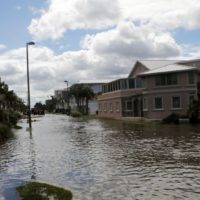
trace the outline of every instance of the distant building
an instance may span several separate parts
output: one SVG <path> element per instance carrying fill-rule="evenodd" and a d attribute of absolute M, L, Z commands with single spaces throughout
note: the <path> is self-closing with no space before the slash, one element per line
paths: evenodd
<path fill-rule="evenodd" d="M 54 93 L 54 97 L 56 101 L 56 104 L 55 109 L 58 111 L 60 111 L 68 109 L 67 98 L 68 100 L 68 95 L 69 93 L 67 89 L 63 89 L 61 90 L 55 90 Z"/>
<path fill-rule="evenodd" d="M 101 94 L 102 92 L 102 85 L 105 83 L 91 82 L 83 82 L 79 83 L 75 83 L 78 84 L 83 84 L 91 88 L 95 95 L 95 97 L 93 99 L 89 100 L 89 105 L 88 103 L 89 110 L 89 114 L 96 114 L 97 110 L 98 110 L 97 95 Z M 76 102 L 75 104 L 75 99 L 72 97 L 70 97 L 69 105 L 70 105 L 72 111 L 77 111 Z M 70 91 L 70 86 L 69 89 Z"/>
<path fill-rule="evenodd" d="M 137 61 L 134 65 L 128 77 L 110 82 L 103 85 L 103 90 L 102 94 L 98 96 L 98 106 L 99 116 L 106 117 L 112 117 L 116 118 L 123 117 L 143 117 L 151 119 L 162 119 L 172 113 L 175 113 L 186 116 L 190 102 L 200 97 L 200 60 L 181 61 L 159 60 L 154 60 L 152 61 Z"/>
<path fill-rule="evenodd" d="M 56 107 L 55 105 L 56 111 L 65 111 L 69 109 L 72 111 L 76 111 L 78 110 L 77 107 L 74 97 L 70 95 L 70 89 L 71 87 L 66 88 L 68 89 L 56 90 L 54 92 L 54 98 L 56 101 Z M 89 105 L 88 103 L 89 109 L 89 114 L 96 114 L 97 109 L 98 111 L 97 95 L 102 93 L 102 85 L 105 83 L 95 83 L 91 82 L 85 83 L 86 82 L 82 83 L 75 83 L 78 84 L 83 84 L 89 86 L 92 90 L 94 92 L 95 96 L 93 99 L 89 100 Z"/>

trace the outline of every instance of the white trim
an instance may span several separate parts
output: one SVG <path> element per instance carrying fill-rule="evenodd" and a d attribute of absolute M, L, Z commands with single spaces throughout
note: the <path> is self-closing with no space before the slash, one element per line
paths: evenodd
<path fill-rule="evenodd" d="M 154 95 L 158 94 L 156 95 L 162 94 L 166 94 L 177 93 L 177 92 L 181 93 L 185 92 L 183 93 L 190 92 L 197 92 L 197 89 L 195 87 L 189 88 L 188 87 L 184 89 L 180 89 L 184 87 L 180 86 L 181 87 L 175 87 L 177 88 L 181 88 L 177 90 L 178 89 L 174 90 L 174 88 L 172 91 L 172 88 L 164 88 L 167 90 L 156 90 L 156 92 L 154 87 L 151 91 L 144 91 L 141 93 L 146 95 L 148 94 L 152 95 L 156 94 Z"/>

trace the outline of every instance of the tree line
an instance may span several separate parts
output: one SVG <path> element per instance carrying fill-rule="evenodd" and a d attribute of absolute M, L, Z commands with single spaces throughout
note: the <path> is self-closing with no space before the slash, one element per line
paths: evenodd
<path fill-rule="evenodd" d="M 16 124 L 20 113 L 24 112 L 26 109 L 26 107 L 22 99 L 18 97 L 14 91 L 9 89 L 8 85 L 0 80 L 0 123 L 11 124 Z"/>
<path fill-rule="evenodd" d="M 51 96 L 51 99 L 47 100 L 46 101 L 46 110 L 50 112 L 52 112 L 56 110 L 56 104 L 66 102 L 67 104 L 68 110 L 67 108 L 67 113 L 70 114 L 71 112 L 70 100 L 73 99 L 75 100 L 76 106 L 76 111 L 80 112 L 80 113 L 85 115 L 89 114 L 89 100 L 93 99 L 95 96 L 95 95 L 92 89 L 88 85 L 84 84 L 73 84 L 67 91 L 67 95 L 63 98 L 58 99 L 54 96 Z"/>

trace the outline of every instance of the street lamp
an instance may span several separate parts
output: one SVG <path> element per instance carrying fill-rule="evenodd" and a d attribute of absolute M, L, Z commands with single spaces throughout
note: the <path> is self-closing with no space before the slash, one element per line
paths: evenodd
<path fill-rule="evenodd" d="M 35 45 L 35 43 L 33 42 L 30 42 L 26 43 L 26 53 L 27 67 L 27 82 L 28 96 L 28 115 L 29 127 L 30 131 L 32 127 L 31 124 L 31 116 L 30 101 L 30 90 L 29 75 L 29 63 L 28 50 L 28 46 L 31 45 Z"/>
<path fill-rule="evenodd" d="M 68 81 L 67 80 L 63 81 L 65 82 L 67 86 L 67 91 L 68 89 Z"/>

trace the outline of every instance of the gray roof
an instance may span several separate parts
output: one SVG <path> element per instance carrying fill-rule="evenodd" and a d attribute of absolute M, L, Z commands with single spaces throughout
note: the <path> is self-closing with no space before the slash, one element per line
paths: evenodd
<path fill-rule="evenodd" d="M 177 63 L 180 61 L 176 60 L 140 60 L 136 61 L 131 71 L 128 76 L 129 77 L 131 77 L 133 72 L 134 72 L 134 70 L 137 65 L 137 63 L 139 63 L 146 67 L 147 70 L 151 70 L 156 69 L 160 67 L 161 67 L 171 64 Z"/>
<path fill-rule="evenodd" d="M 137 62 L 139 62 L 145 66 L 150 70 L 155 69 L 159 67 L 161 67 L 172 64 L 180 62 L 177 60 L 140 60 Z"/>
<path fill-rule="evenodd" d="M 151 70 L 144 72 L 138 75 L 150 75 L 163 73 L 176 72 L 185 71 L 194 70 L 198 70 L 196 69 L 198 68 L 189 66 L 178 64 L 172 64 L 168 65 L 161 67 Z"/>

